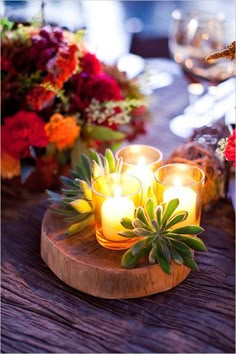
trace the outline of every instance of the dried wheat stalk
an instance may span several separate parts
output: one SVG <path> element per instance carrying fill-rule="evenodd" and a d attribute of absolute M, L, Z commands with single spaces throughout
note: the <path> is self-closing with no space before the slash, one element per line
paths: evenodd
<path fill-rule="evenodd" d="M 209 61 L 221 58 L 224 58 L 232 60 L 236 59 L 236 42 L 234 41 L 229 45 L 224 49 L 224 50 L 213 53 L 206 58 L 206 61 Z"/>

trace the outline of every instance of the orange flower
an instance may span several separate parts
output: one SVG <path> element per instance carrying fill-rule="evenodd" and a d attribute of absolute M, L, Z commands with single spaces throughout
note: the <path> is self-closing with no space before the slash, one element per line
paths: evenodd
<path fill-rule="evenodd" d="M 45 126 L 45 128 L 46 134 L 50 142 L 55 143 L 56 146 L 58 150 L 62 150 L 64 149 L 73 147 L 75 141 L 79 135 L 80 131 L 80 127 L 77 124 L 76 118 L 71 116 L 68 116 L 64 117 L 60 114 L 59 113 L 55 113 L 50 117 L 50 121 Z"/>
<path fill-rule="evenodd" d="M 11 179 L 16 176 L 19 176 L 20 174 L 20 160 L 16 159 L 10 155 L 6 153 L 2 152 L 1 157 L 1 175 L 2 177 L 7 179 Z"/>

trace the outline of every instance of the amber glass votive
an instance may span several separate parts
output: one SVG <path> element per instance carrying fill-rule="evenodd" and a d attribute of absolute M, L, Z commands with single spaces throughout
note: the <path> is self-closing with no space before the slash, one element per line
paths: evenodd
<path fill-rule="evenodd" d="M 136 144 L 134 145 L 130 145 L 122 148 L 117 151 L 115 155 L 117 160 L 122 157 L 123 161 L 122 168 L 122 172 L 135 176 L 139 179 L 142 183 L 144 198 L 145 200 L 145 194 L 147 193 L 148 187 L 152 185 L 154 181 L 154 173 L 161 164 L 162 166 L 163 156 L 162 152 L 158 149 L 154 147 L 146 145 Z"/>
<path fill-rule="evenodd" d="M 201 213 L 203 192 L 205 176 L 204 172 L 200 168 L 193 165 L 180 163 L 174 163 L 161 166 L 155 173 L 155 191 L 159 203 L 164 202 L 168 202 L 173 199 L 179 198 L 179 205 L 176 211 L 184 210 L 188 212 L 188 216 L 186 220 L 178 224 L 178 227 L 182 227 L 188 225 L 199 225 L 200 221 Z"/>
<path fill-rule="evenodd" d="M 134 218 L 134 214 L 135 208 L 141 204 L 142 186 L 140 180 L 133 176 L 122 174 L 113 173 L 111 174 L 99 177 L 93 182 L 92 187 L 93 201 L 95 221 L 96 236 L 97 240 L 102 246 L 110 249 L 119 250 L 131 247 L 133 243 L 137 241 L 137 238 L 127 238 L 119 235 L 118 232 L 127 231 L 121 224 L 120 220 L 124 217 Z"/>

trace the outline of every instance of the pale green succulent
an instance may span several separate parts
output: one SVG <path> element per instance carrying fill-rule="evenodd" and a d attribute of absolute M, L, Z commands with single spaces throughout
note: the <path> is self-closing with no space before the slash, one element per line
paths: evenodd
<path fill-rule="evenodd" d="M 188 215 L 187 211 L 176 211 L 179 204 L 179 199 L 173 199 L 167 204 L 164 203 L 157 206 L 153 199 L 149 197 L 145 203 L 144 207 L 139 206 L 136 210 L 134 219 L 124 218 L 121 221 L 122 226 L 128 230 L 118 233 L 122 236 L 129 238 L 140 237 L 140 240 L 135 243 L 122 257 L 122 266 L 126 268 L 131 268 L 135 267 L 143 256 L 148 255 L 148 259 L 151 264 L 158 263 L 163 271 L 170 274 L 172 270 L 171 265 L 172 260 L 179 265 L 183 264 L 192 269 L 198 269 L 197 265 L 193 258 L 193 254 L 192 250 L 205 251 L 207 250 L 202 240 L 196 236 L 192 236 L 200 233 L 204 231 L 200 226 L 195 225 L 191 225 L 178 228 L 177 224 L 185 220 Z"/>

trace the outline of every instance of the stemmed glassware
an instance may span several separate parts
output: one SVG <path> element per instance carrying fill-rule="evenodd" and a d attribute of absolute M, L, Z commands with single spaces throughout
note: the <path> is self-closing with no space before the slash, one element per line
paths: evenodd
<path fill-rule="evenodd" d="M 234 75 L 235 71 L 235 64 L 224 59 L 215 61 L 208 63 L 205 58 L 211 53 L 222 50 L 227 44 L 225 40 L 224 15 L 220 14 L 197 13 L 195 12 L 183 13 L 179 10 L 175 10 L 172 14 L 172 20 L 169 41 L 169 46 L 170 52 L 173 58 L 182 68 L 191 83 L 188 87 L 190 103 L 190 106 L 185 110 L 183 115 L 174 118 L 170 123 L 170 129 L 177 135 L 184 137 L 190 136 L 194 128 L 200 127 L 208 124 L 219 118 L 219 113 L 216 118 L 213 114 L 213 105 L 216 100 L 220 100 L 224 97 L 226 93 L 232 92 L 233 84 L 229 85 L 228 83 L 220 84 Z M 207 88 L 207 94 L 199 100 L 205 90 Z M 225 94 L 223 89 L 227 88 Z M 224 109 L 228 108 L 225 104 Z M 231 102 L 229 99 L 227 105 Z"/>

